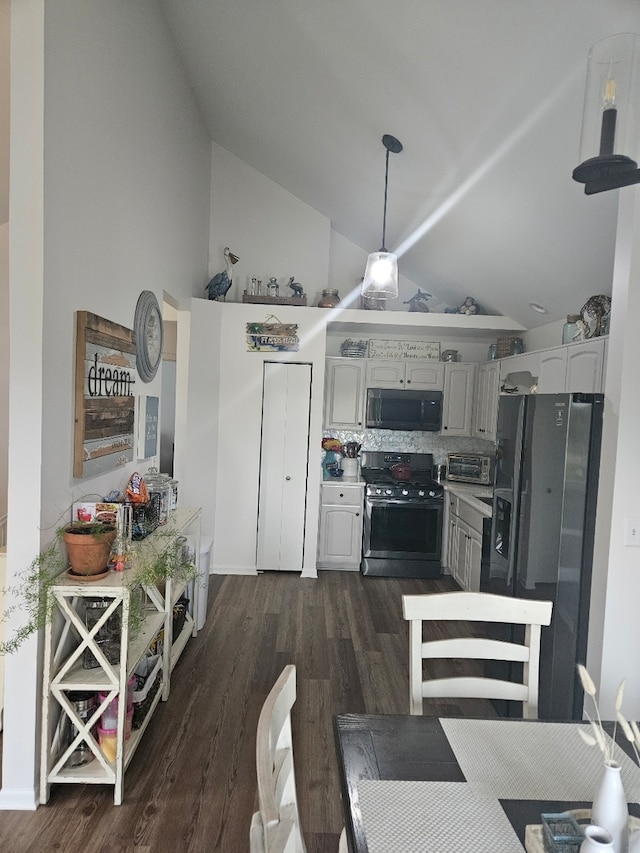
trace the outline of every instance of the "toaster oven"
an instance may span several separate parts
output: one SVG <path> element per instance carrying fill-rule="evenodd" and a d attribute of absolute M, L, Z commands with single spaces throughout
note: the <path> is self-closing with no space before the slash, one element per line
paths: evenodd
<path fill-rule="evenodd" d="M 491 485 L 493 481 L 494 459 L 491 455 L 471 453 L 462 454 L 450 453 L 448 459 L 447 480 L 482 485 Z"/>

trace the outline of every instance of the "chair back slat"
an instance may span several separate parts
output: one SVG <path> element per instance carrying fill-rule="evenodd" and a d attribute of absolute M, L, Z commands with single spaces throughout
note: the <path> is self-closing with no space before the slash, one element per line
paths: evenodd
<path fill-rule="evenodd" d="M 256 759 L 259 811 L 263 842 L 262 852 L 252 838 L 260 832 L 253 826 L 259 822 L 254 818 L 250 835 L 252 853 L 307 853 L 300 825 L 295 778 L 291 723 L 291 711 L 296 699 L 296 667 L 288 664 L 275 682 L 264 703 L 259 717 L 256 738 Z"/>
<path fill-rule="evenodd" d="M 549 626 L 552 616 L 552 602 L 521 599 L 484 593 L 454 592 L 420 595 L 402 595 L 403 616 L 409 623 L 410 714 L 423 714 L 423 698 L 459 698 L 504 699 L 523 702 L 523 717 L 537 718 L 541 626 Z M 423 678 L 423 660 L 447 659 L 492 660 L 522 662 L 522 681 L 511 682 L 475 676 L 459 676 L 447 678 Z M 443 639 L 423 640 L 423 623 L 441 621 L 499 623 L 525 626 L 524 643 L 511 642 L 483 637 L 461 629 L 465 636 Z"/>

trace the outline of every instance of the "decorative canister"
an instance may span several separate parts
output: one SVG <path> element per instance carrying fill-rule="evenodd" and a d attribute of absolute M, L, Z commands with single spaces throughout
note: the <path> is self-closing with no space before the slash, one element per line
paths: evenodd
<path fill-rule="evenodd" d="M 578 328 L 577 324 L 580 319 L 580 315 L 569 314 L 562 330 L 562 344 L 568 344 L 578 339 Z"/>
<path fill-rule="evenodd" d="M 340 301 L 338 289 L 323 289 L 321 298 L 318 303 L 318 307 L 327 308 L 335 307 Z"/>

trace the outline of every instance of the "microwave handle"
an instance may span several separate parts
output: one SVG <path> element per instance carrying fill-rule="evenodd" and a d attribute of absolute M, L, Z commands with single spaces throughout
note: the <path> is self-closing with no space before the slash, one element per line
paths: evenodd
<path fill-rule="evenodd" d="M 365 422 L 367 427 L 372 427 L 379 423 L 380 417 L 380 399 L 373 393 L 371 393 L 371 389 L 367 389 L 367 401 L 365 417 Z"/>

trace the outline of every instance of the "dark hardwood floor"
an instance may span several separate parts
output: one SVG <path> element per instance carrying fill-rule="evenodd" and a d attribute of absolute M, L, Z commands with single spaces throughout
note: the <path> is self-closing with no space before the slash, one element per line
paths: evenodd
<path fill-rule="evenodd" d="M 211 576 L 208 619 L 204 629 L 188 645 L 173 674 L 170 701 L 160 704 L 126 773 L 123 806 L 113 806 L 113 789 L 107 786 L 53 785 L 49 802 L 33 812 L 0 812 L 0 850 L 7 853 L 38 853 L 46 851 L 109 853 L 240 853 L 247 851 L 250 817 L 256 806 L 255 763 L 255 731 L 262 702 L 283 666 L 293 662 L 297 668 L 298 698 L 293 710 L 293 730 L 298 796 L 308 853 L 335 853 L 343 823 L 332 724 L 333 715 L 344 712 L 408 713 L 408 627 L 401 614 L 401 594 L 441 591 L 458 587 L 448 578 L 436 581 L 363 577 L 358 573 L 322 572 L 316 581 L 287 573 L 266 573 L 256 577 Z M 435 703 L 425 712 L 446 715 L 491 713 L 485 702 Z"/>

